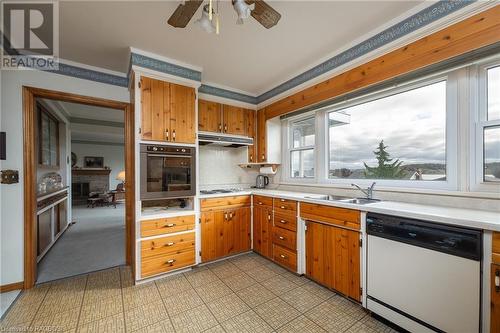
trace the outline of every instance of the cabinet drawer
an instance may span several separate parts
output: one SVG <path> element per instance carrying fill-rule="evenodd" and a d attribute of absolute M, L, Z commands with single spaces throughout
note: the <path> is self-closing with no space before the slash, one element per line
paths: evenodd
<path fill-rule="evenodd" d="M 274 245 L 273 248 L 273 257 L 274 261 L 286 267 L 295 272 L 297 271 L 297 257 L 296 253 L 278 245 Z"/>
<path fill-rule="evenodd" d="M 190 230 L 194 229 L 195 225 L 195 215 L 189 215 L 187 216 L 181 216 L 169 218 L 146 220 L 141 221 L 141 236 L 146 237 L 158 235 L 178 232 Z"/>
<path fill-rule="evenodd" d="M 247 206 L 251 206 L 251 199 L 250 195 L 243 195 L 241 196 L 237 196 L 219 197 L 213 198 L 201 199 L 200 204 L 202 211 L 217 210 L 236 207 Z"/>
<path fill-rule="evenodd" d="M 272 207 L 273 203 L 273 199 L 270 197 L 261 196 L 257 195 L 254 195 L 253 198 L 253 202 L 254 206 L 265 206 Z"/>
<path fill-rule="evenodd" d="M 195 232 L 185 234 L 165 237 L 144 241 L 141 242 L 141 258 L 143 259 L 152 257 L 158 255 L 172 254 L 179 253 L 185 251 L 189 249 L 194 249 L 195 243 Z"/>
<path fill-rule="evenodd" d="M 283 228 L 288 230 L 295 231 L 297 230 L 297 220 L 296 216 L 287 215 L 285 214 L 275 213 L 274 218 L 274 225 L 277 227 Z"/>
<path fill-rule="evenodd" d="M 300 217 L 305 220 L 309 220 L 314 221 L 321 222 L 347 228 L 359 230 L 360 228 L 360 212 L 356 210 L 334 207 L 316 204 L 305 203 L 301 203 L 300 212 Z"/>
<path fill-rule="evenodd" d="M 274 226 L 273 227 L 273 233 L 272 237 L 273 239 L 273 243 L 282 246 L 291 250 L 296 251 L 296 245 L 297 241 L 296 232 Z"/>
<path fill-rule="evenodd" d="M 295 214 L 297 210 L 297 201 L 279 198 L 275 198 L 273 199 L 274 207 L 274 211 L 278 213 L 285 214 Z"/>
<path fill-rule="evenodd" d="M 195 252 L 194 248 L 178 253 L 168 254 L 156 256 L 146 259 L 142 259 L 141 270 L 141 277 L 146 277 L 158 274 L 167 272 L 189 266 L 194 265 L 195 261 Z"/>

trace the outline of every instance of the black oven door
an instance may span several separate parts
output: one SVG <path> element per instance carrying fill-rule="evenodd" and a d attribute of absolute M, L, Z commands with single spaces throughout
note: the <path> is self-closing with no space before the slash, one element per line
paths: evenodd
<path fill-rule="evenodd" d="M 190 196 L 195 196 L 195 173 L 194 154 L 186 155 L 180 155 L 165 153 L 143 153 L 141 155 L 141 199 L 157 199 Z"/>

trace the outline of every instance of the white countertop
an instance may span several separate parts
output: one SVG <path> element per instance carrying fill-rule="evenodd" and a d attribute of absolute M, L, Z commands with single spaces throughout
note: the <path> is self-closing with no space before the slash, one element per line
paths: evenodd
<path fill-rule="evenodd" d="M 333 201 L 319 199 L 325 195 L 317 194 L 287 191 L 259 189 L 249 189 L 240 192 L 203 195 L 198 196 L 200 199 L 207 198 L 231 196 L 248 195 L 253 194 L 273 197 L 277 197 L 305 202 L 359 210 L 359 211 L 385 214 L 436 222 L 452 225 L 468 227 L 486 230 L 500 231 L 500 213 L 489 211 L 454 208 L 441 206 L 406 203 L 390 201 L 384 201 L 363 205 Z"/>

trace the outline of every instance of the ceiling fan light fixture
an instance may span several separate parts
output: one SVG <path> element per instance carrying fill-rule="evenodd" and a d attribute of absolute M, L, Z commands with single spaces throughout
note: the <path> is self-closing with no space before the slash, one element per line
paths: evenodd
<path fill-rule="evenodd" d="M 213 33 L 217 30 L 216 29 L 213 24 L 213 21 L 209 19 L 209 5 L 204 5 L 201 17 L 197 20 L 195 22 L 199 27 L 208 33 Z"/>
<path fill-rule="evenodd" d="M 238 16 L 236 23 L 239 25 L 243 24 L 244 20 L 249 18 L 251 14 L 252 9 L 246 4 L 244 0 L 233 0 L 233 7 L 235 10 Z"/>

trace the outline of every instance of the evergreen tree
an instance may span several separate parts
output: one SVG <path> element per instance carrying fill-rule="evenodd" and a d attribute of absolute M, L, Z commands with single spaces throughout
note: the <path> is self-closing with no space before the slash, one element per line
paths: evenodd
<path fill-rule="evenodd" d="M 405 177 L 405 171 L 401 167 L 403 162 L 398 159 L 397 158 L 394 162 L 390 155 L 387 151 L 388 146 L 385 146 L 383 140 L 379 144 L 377 149 L 373 152 L 375 155 L 378 162 L 378 166 L 374 167 L 370 167 L 364 162 L 365 169 L 364 173 L 366 178 L 373 179 L 400 179 Z"/>

